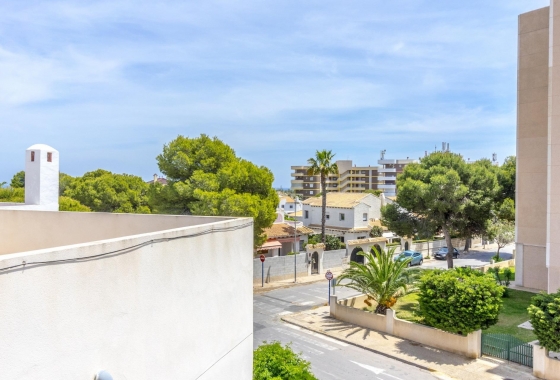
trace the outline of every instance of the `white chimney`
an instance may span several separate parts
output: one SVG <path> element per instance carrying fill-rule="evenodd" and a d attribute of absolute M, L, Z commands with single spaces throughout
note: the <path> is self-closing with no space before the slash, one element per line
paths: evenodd
<path fill-rule="evenodd" d="M 59 207 L 58 201 L 59 193 L 59 152 L 52 147 L 42 144 L 37 144 L 30 147 L 26 150 L 25 165 L 25 205 L 40 205 L 42 210 L 58 211 Z"/>

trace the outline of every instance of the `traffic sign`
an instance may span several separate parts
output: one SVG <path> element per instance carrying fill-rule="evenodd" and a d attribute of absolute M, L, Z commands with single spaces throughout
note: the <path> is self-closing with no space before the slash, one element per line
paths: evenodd
<path fill-rule="evenodd" d="M 265 261 L 265 256 L 261 254 L 260 257 L 260 261 L 263 262 Z"/>
<path fill-rule="evenodd" d="M 331 271 L 329 270 L 328 269 L 325 275 L 325 278 L 330 281 L 331 280 L 333 279 L 333 275 Z"/>

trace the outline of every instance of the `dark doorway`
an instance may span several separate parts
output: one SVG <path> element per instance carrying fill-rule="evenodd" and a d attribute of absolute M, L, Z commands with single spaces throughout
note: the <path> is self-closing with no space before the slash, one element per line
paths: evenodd
<path fill-rule="evenodd" d="M 409 250 L 409 242 L 407 241 L 406 240 L 405 244 L 404 248 L 405 246 L 405 251 L 408 250 Z"/>
<path fill-rule="evenodd" d="M 360 247 L 356 247 L 352 252 L 350 258 L 350 260 L 355 262 L 363 264 L 364 262 L 364 256 L 362 255 L 358 255 L 359 252 L 363 252 L 363 249 Z"/>
<path fill-rule="evenodd" d="M 312 255 L 312 261 L 311 259 L 312 268 L 311 273 L 314 274 L 318 274 L 319 272 L 319 256 L 318 252 L 314 252 Z"/>

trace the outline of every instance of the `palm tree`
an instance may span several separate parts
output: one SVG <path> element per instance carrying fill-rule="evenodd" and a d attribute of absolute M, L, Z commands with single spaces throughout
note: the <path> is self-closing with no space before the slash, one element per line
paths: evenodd
<path fill-rule="evenodd" d="M 337 164 L 332 162 L 334 155 L 331 151 L 324 150 L 320 151 L 316 151 L 315 157 L 307 160 L 310 167 L 308 170 L 308 175 L 320 175 L 321 190 L 322 198 L 322 214 L 321 229 L 322 243 L 325 244 L 326 206 L 326 196 L 327 198 L 326 179 L 329 174 L 338 174 L 338 169 Z"/>
<path fill-rule="evenodd" d="M 377 303 L 375 312 L 379 314 L 386 314 L 386 310 L 392 307 L 397 301 L 397 299 L 414 290 L 414 284 L 418 277 L 418 271 L 407 269 L 410 259 L 399 261 L 394 261 L 393 259 L 395 248 L 388 250 L 379 249 L 373 247 L 374 253 L 369 253 L 361 252 L 357 254 L 365 256 L 365 263 L 350 262 L 350 267 L 344 270 L 342 274 L 338 277 L 337 286 L 344 286 L 358 291 L 368 296 L 367 305 L 371 299 Z M 350 280 L 350 282 L 345 284 L 340 283 L 344 280 Z"/>

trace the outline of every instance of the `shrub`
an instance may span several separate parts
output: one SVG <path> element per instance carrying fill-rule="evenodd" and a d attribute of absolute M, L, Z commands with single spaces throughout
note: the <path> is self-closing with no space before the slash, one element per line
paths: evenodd
<path fill-rule="evenodd" d="M 497 323 L 502 301 L 503 287 L 497 284 L 493 276 L 466 268 L 455 268 L 457 269 L 443 271 L 439 270 L 429 271 L 422 276 L 420 282 L 419 309 L 426 323 L 431 326 L 450 332 L 464 335 L 480 329 L 485 329 Z"/>
<path fill-rule="evenodd" d="M 318 380 L 310 371 L 310 363 L 301 358 L 298 354 L 294 353 L 289 345 L 283 346 L 278 342 L 273 342 L 269 344 L 265 343 L 254 351 L 253 360 L 253 380 Z"/>
<path fill-rule="evenodd" d="M 496 255 L 492 256 L 493 263 L 494 261 L 495 263 L 503 261 L 504 259 L 497 255 Z"/>
<path fill-rule="evenodd" d="M 337 236 L 331 235 L 326 235 L 325 242 L 325 251 L 334 250 L 345 248 L 345 247 L 344 243 L 341 244 L 340 240 Z M 308 244 L 314 244 L 321 243 L 322 239 L 321 240 L 322 235 L 320 234 L 316 234 L 314 235 L 310 235 L 308 238 Z"/>
<path fill-rule="evenodd" d="M 530 317 L 530 321 L 534 329 L 534 332 L 538 339 L 541 346 L 551 351 L 560 351 L 560 291 L 550 294 L 543 293 L 539 294 L 532 298 L 528 311 Z"/>
<path fill-rule="evenodd" d="M 369 233 L 370 237 L 374 238 L 377 237 L 382 237 L 383 235 L 383 231 L 382 227 L 378 226 L 373 226 Z"/>

